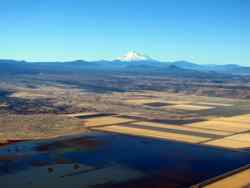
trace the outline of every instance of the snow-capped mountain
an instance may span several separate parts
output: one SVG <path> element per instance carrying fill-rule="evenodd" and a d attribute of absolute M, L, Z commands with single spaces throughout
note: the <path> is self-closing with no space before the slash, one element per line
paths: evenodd
<path fill-rule="evenodd" d="M 117 59 L 111 61 L 109 60 L 89 61 L 81 60 L 61 62 L 30 62 L 10 60 L 0 60 L 0 73 L 4 73 L 8 72 L 13 73 L 39 73 L 42 71 L 46 71 L 50 72 L 55 69 L 55 70 L 68 71 L 77 71 L 81 70 L 90 71 L 98 71 L 102 70 L 109 71 L 138 72 L 151 74 L 152 73 L 177 74 L 175 75 L 189 74 L 191 75 L 197 73 L 204 75 L 204 73 L 215 73 L 233 75 L 250 75 L 250 67 L 246 67 L 235 64 L 231 65 L 218 65 L 214 64 L 206 65 L 201 65 L 186 61 L 173 61 L 175 62 L 168 61 L 162 62 L 140 53 L 134 52 L 130 52 L 125 55 Z"/>
<path fill-rule="evenodd" d="M 125 55 L 121 57 L 117 58 L 117 60 L 129 62 L 138 61 L 150 61 L 154 60 L 150 57 L 146 55 L 136 52 L 132 51 L 133 52 L 129 52 Z"/>

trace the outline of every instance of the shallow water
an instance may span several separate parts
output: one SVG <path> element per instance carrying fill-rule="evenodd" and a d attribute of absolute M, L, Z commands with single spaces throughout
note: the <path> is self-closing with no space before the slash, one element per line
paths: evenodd
<path fill-rule="evenodd" d="M 141 138 L 103 133 L 92 132 L 76 138 L 67 138 L 58 140 L 30 142 L 30 141 L 8 145 L 0 148 L 0 187 L 10 188 L 19 187 L 31 188 L 48 187 L 107 187 L 153 187 L 157 188 L 176 187 L 187 187 L 205 180 L 250 163 L 250 152 L 239 152 L 197 145 L 193 145 L 168 141 L 163 141 L 146 138 Z"/>

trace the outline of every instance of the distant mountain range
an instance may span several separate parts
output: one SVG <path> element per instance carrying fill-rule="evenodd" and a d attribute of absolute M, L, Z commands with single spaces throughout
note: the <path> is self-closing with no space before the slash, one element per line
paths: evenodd
<path fill-rule="evenodd" d="M 87 61 L 81 60 L 62 62 L 32 62 L 9 60 L 0 60 L 0 74 L 9 73 L 40 73 L 44 71 L 48 72 L 81 71 L 85 70 L 100 71 L 108 71 L 131 72 L 149 73 L 170 74 L 174 74 L 178 75 L 187 74 L 200 74 L 198 75 L 207 74 L 214 74 L 239 75 L 250 75 L 250 67 L 247 67 L 234 64 L 222 65 L 201 65 L 186 61 L 164 62 L 158 61 L 145 55 L 135 52 L 129 52 L 129 53 L 121 57 L 111 61 L 104 60 L 96 61 Z"/>

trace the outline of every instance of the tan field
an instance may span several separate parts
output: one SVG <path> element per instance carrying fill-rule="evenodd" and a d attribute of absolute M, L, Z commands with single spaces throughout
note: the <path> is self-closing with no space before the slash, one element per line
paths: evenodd
<path fill-rule="evenodd" d="M 204 137 L 187 135 L 181 134 L 164 132 L 152 130 L 145 129 L 133 128 L 119 126 L 113 125 L 115 126 L 110 126 L 104 127 L 94 128 L 94 130 L 105 131 L 115 133 L 125 134 L 127 135 L 140 136 L 154 138 L 171 140 L 184 142 L 191 143 L 197 143 L 206 141 L 210 139 L 211 138 Z"/>
<path fill-rule="evenodd" d="M 133 122 L 136 121 L 131 119 L 118 117 L 112 116 L 108 116 L 106 117 L 100 117 L 88 119 L 84 121 L 84 125 L 87 127 L 102 126 L 117 124 Z"/>
<path fill-rule="evenodd" d="M 135 105 L 143 105 L 147 103 L 163 102 L 165 101 L 158 99 L 143 98 L 145 99 L 134 99 L 126 100 L 127 103 Z"/>
<path fill-rule="evenodd" d="M 143 105 L 149 103 L 157 103 L 155 102 L 159 103 L 157 102 L 162 103 L 167 103 L 173 105 L 180 105 L 192 103 L 188 101 L 174 100 L 169 100 L 157 98 L 140 98 L 138 99 L 132 99 L 126 100 L 127 103 L 137 105 Z"/>
<path fill-rule="evenodd" d="M 97 115 L 101 113 L 91 112 L 83 112 L 81 113 L 80 113 L 67 114 L 64 116 L 72 117 L 85 116 L 93 115 Z"/>
<path fill-rule="evenodd" d="M 227 139 L 238 140 L 236 141 L 250 142 L 250 133 L 242 133 L 244 134 L 239 134 L 228 137 L 227 138 Z"/>
<path fill-rule="evenodd" d="M 245 131 L 250 130 L 250 126 L 246 124 L 239 123 L 237 124 L 233 122 L 228 122 L 213 120 L 209 120 L 211 121 L 206 121 L 202 122 L 194 123 L 186 125 L 187 126 L 196 128 L 207 129 L 215 130 L 220 131 L 232 132 L 236 133 Z"/>
<path fill-rule="evenodd" d="M 217 118 L 218 121 L 222 121 L 227 122 L 237 123 L 237 125 L 240 124 L 250 124 L 250 115 L 248 114 L 244 115 L 234 116 L 233 117 L 225 118 Z"/>
<path fill-rule="evenodd" d="M 227 138 L 222 138 L 224 139 L 219 139 L 211 141 L 210 141 L 203 144 L 213 146 L 220 147 L 234 149 L 239 149 L 250 148 L 250 142 L 248 141 L 244 141 L 234 140 Z"/>
<path fill-rule="evenodd" d="M 250 134 L 245 133 L 239 134 L 242 132 L 250 130 L 249 125 L 245 123 L 239 122 L 230 121 L 231 119 L 235 119 L 245 121 L 249 118 L 249 115 L 243 115 L 234 117 L 226 118 L 218 118 L 206 121 L 188 124 L 183 126 L 167 124 L 151 122 L 143 121 L 137 121 L 132 119 L 115 116 L 109 116 L 92 118 L 84 120 L 84 125 L 89 128 L 100 131 L 105 131 L 115 133 L 125 134 L 135 136 L 142 136 L 154 138 L 185 142 L 190 143 L 201 143 L 207 145 L 218 147 L 228 148 L 235 149 L 242 149 L 250 147 Z M 209 136 L 199 136 L 199 133 L 204 134 L 208 134 L 223 137 L 212 140 Z M 134 126 L 138 126 L 138 128 L 134 127 L 126 127 L 118 125 L 120 124 L 124 124 L 127 123 Z M 77 115 L 90 115 L 96 113 L 81 113 L 77 114 L 73 114 L 77 117 Z M 173 133 L 167 130 L 186 131 L 181 133 Z M 165 131 L 157 130 L 150 130 L 150 128 L 159 128 Z M 197 133 L 198 136 L 192 134 Z M 236 133 L 240 133 L 236 135 L 232 135 Z M 144 127 L 150 127 L 148 129 Z"/>
<path fill-rule="evenodd" d="M 192 101 L 188 101 L 184 100 L 186 101 L 182 100 L 168 100 L 167 102 L 174 105 L 188 104 L 192 103 L 190 102 Z"/>
<path fill-rule="evenodd" d="M 170 107 L 176 109 L 180 110 L 195 111 L 206 110 L 215 108 L 213 106 L 209 106 L 195 105 L 184 104 L 180 104 L 178 105 L 174 105 Z"/>
<path fill-rule="evenodd" d="M 232 175 L 223 179 L 217 181 L 208 185 L 204 186 L 204 188 L 247 188 L 249 186 L 250 182 L 250 169 L 247 169 L 243 171 Z"/>
<path fill-rule="evenodd" d="M 223 147 L 227 148 L 238 149 L 250 148 L 250 133 L 241 133 L 243 134 L 239 134 L 223 138 L 224 139 L 221 139 L 210 141 L 206 143 L 205 144 L 213 146 Z"/>
<path fill-rule="evenodd" d="M 150 127 L 163 128 L 167 129 L 176 130 L 188 131 L 197 133 L 201 133 L 212 134 L 216 135 L 223 136 L 231 135 L 233 133 L 228 132 L 212 130 L 201 129 L 197 128 L 181 126 L 171 125 L 158 123 L 148 122 L 135 122 L 137 123 L 133 123 L 131 124 L 139 126 L 141 125 Z"/>
<path fill-rule="evenodd" d="M 199 102 L 195 104 L 202 105 L 204 105 L 211 106 L 209 105 L 214 106 L 218 106 L 229 107 L 233 105 L 231 104 L 220 103 L 206 102 Z"/>

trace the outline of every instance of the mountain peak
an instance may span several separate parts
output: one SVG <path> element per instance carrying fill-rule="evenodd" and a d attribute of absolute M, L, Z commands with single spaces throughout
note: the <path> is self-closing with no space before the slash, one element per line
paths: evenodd
<path fill-rule="evenodd" d="M 117 60 L 130 62 L 131 61 L 146 61 L 151 60 L 153 59 L 148 56 L 134 51 L 130 51 L 132 52 L 129 52 L 125 55 L 121 57 L 117 58 Z"/>

